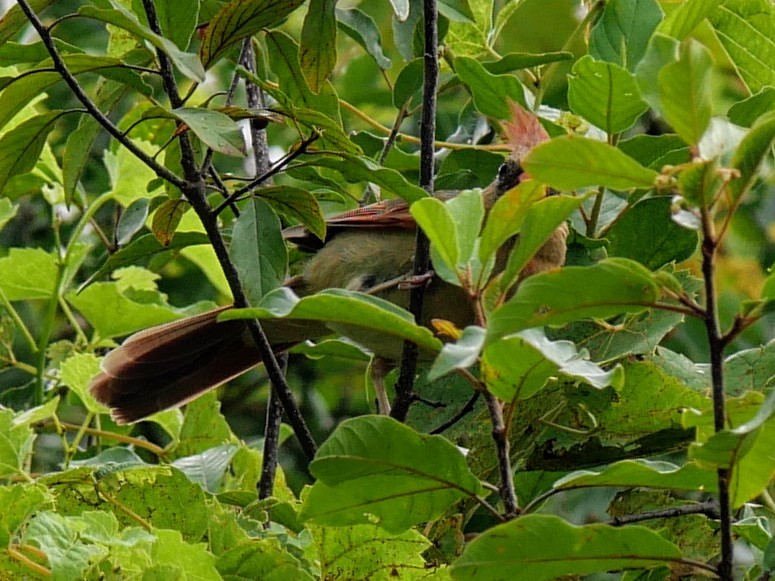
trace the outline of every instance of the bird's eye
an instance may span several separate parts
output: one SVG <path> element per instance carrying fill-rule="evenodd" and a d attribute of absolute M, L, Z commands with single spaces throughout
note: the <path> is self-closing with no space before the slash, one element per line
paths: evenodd
<path fill-rule="evenodd" d="M 509 169 L 508 164 L 504 163 L 502 164 L 501 164 L 498 170 L 498 178 L 502 180 L 506 178 L 509 174 Z"/>

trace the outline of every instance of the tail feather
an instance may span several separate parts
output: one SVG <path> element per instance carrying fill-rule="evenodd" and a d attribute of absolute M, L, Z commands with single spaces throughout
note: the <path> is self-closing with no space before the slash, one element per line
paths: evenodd
<path fill-rule="evenodd" d="M 241 321 L 218 322 L 217 317 L 226 307 L 133 334 L 119 349 L 114 350 L 103 360 L 101 373 L 92 382 L 91 391 L 97 400 L 111 408 L 113 417 L 120 423 L 132 422 L 156 412 L 183 404 L 237 376 L 261 362 L 261 357 L 257 349 L 245 338 L 245 324 Z"/>

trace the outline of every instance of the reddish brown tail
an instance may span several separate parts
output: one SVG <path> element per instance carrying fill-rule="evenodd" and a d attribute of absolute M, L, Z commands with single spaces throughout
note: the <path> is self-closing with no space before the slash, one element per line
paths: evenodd
<path fill-rule="evenodd" d="M 120 423 L 133 422 L 156 412 L 188 402 L 203 393 L 220 385 L 261 362 L 258 350 L 245 338 L 246 328 L 242 321 L 217 322 L 216 317 L 228 306 L 185 319 L 139 332 L 127 339 L 121 347 L 111 352 L 102 363 L 103 372 L 94 379 L 90 390 L 97 400 L 111 408 L 113 417 Z"/>

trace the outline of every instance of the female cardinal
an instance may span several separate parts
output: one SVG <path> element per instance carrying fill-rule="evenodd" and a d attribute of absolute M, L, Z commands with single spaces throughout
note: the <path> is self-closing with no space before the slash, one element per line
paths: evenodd
<path fill-rule="evenodd" d="M 261 356 L 250 338 L 243 320 L 217 322 L 218 315 L 230 307 L 221 308 L 136 333 L 105 357 L 100 374 L 92 382 L 91 391 L 97 400 L 110 407 L 113 417 L 120 423 L 134 422 L 158 411 L 183 404 L 241 374 L 261 362 Z M 327 239 L 320 241 L 302 227 L 291 227 L 284 232 L 284 238 L 313 253 L 301 274 L 285 283 L 301 297 L 328 288 L 340 288 L 368 292 L 404 307 L 408 304 L 409 291 L 391 283 L 406 277 L 411 271 L 415 245 L 416 225 L 409 211 L 408 203 L 400 199 L 391 199 L 331 217 L 327 222 Z M 513 120 L 504 124 L 513 151 L 500 168 L 497 177 L 482 193 L 485 209 L 490 208 L 498 198 L 526 178 L 519 162 L 533 146 L 549 138 L 535 117 L 515 104 Z M 474 314 L 469 298 L 462 289 L 433 277 L 425 290 L 422 323 L 427 325 L 431 319 L 445 319 L 461 328 L 474 322 Z M 331 330 L 321 322 L 280 319 L 262 320 L 262 326 L 274 350 L 280 352 L 297 343 L 330 334 Z M 522 277 L 561 266 L 565 259 L 567 225 L 562 223 L 522 272 Z M 400 342 L 357 332 L 354 338 L 383 359 L 394 360 L 400 356 Z M 454 193 L 440 192 L 438 197 L 451 197 Z"/>

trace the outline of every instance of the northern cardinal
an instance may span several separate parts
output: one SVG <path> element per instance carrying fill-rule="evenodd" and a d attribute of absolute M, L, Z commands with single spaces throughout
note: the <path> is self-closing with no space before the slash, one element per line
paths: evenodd
<path fill-rule="evenodd" d="M 249 337 L 244 322 L 237 320 L 217 322 L 218 315 L 230 307 L 221 308 L 138 332 L 105 357 L 100 374 L 92 382 L 91 391 L 98 400 L 111 408 L 114 419 L 120 423 L 137 421 L 158 411 L 181 405 L 241 374 L 261 362 L 259 352 Z M 301 227 L 293 227 L 284 232 L 284 238 L 313 254 L 301 274 L 285 283 L 301 297 L 327 288 L 340 288 L 368 292 L 404 307 L 408 304 L 409 291 L 392 283 L 407 277 L 411 272 L 415 243 L 416 226 L 406 202 L 400 199 L 391 199 L 331 217 L 327 222 L 327 237 L 322 242 Z M 500 168 L 497 177 L 482 193 L 485 208 L 490 208 L 498 198 L 526 178 L 519 162 L 533 146 L 549 138 L 535 117 L 515 105 L 513 121 L 504 124 L 512 147 L 511 155 Z M 462 289 L 433 277 L 427 286 L 421 323 L 428 325 L 431 319 L 446 319 L 461 328 L 474 322 L 474 314 L 469 298 Z M 274 350 L 280 352 L 297 343 L 331 334 L 331 330 L 321 322 L 269 318 L 261 323 Z M 522 272 L 522 277 L 561 266 L 565 261 L 567 225 L 562 223 Z M 395 360 L 400 356 L 400 342 L 366 335 L 353 337 L 384 359 Z M 441 198 L 455 194 L 438 193 Z"/>

